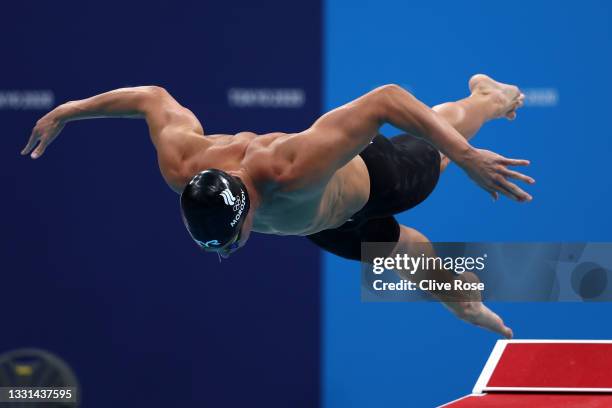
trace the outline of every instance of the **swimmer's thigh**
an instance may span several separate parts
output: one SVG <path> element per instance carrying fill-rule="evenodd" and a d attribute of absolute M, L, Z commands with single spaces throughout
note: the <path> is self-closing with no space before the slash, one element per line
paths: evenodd
<path fill-rule="evenodd" d="M 386 217 L 367 219 L 357 227 L 348 229 L 341 228 L 321 231 L 315 234 L 306 237 L 321 248 L 331 253 L 344 258 L 354 260 L 361 260 L 361 242 L 381 242 L 392 243 L 393 245 L 384 246 L 387 253 L 383 254 L 370 254 L 374 256 L 388 256 L 393 248 L 398 241 L 400 234 L 399 224 L 393 216 Z"/>

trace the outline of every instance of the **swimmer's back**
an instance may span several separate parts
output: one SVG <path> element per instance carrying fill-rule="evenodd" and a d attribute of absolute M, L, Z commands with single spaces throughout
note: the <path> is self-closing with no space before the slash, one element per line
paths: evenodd
<path fill-rule="evenodd" d="M 349 217 L 366 204 L 369 194 L 369 174 L 363 161 L 358 155 L 328 177 L 322 179 L 317 183 L 300 183 L 301 179 L 308 179 L 307 168 L 302 169 L 304 174 L 293 175 L 289 180 L 283 174 L 290 168 L 295 157 L 285 154 L 283 144 L 293 137 L 307 137 L 301 134 L 272 133 L 260 135 L 250 132 L 242 132 L 235 135 L 214 135 L 201 137 L 207 141 L 199 147 L 200 151 L 193 153 L 187 163 L 184 178 L 171 187 L 177 191 L 181 190 L 190 178 L 189 175 L 210 168 L 217 168 L 226 171 L 235 171 L 242 168 L 249 174 L 261 197 L 261 203 L 255 215 L 253 226 L 255 232 L 283 235 L 307 235 L 343 224 Z"/>

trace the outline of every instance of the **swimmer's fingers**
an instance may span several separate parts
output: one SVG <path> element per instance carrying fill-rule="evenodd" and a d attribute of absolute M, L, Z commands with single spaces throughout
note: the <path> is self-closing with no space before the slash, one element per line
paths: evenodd
<path fill-rule="evenodd" d="M 500 157 L 498 162 L 500 166 L 498 168 L 499 175 L 494 178 L 495 183 L 498 188 L 498 191 L 510 198 L 522 202 L 527 202 L 532 200 L 532 196 L 531 196 L 515 184 L 507 180 L 506 178 L 511 178 L 523 181 L 532 185 L 535 181 L 534 179 L 519 172 L 508 169 L 506 166 L 527 166 L 531 163 L 527 160 L 521 159 L 513 159 L 502 157 Z"/>
<path fill-rule="evenodd" d="M 40 134 L 37 129 L 38 128 L 34 128 L 26 145 L 21 152 L 21 155 L 26 155 L 30 153 L 36 145 L 40 138 Z"/>
<path fill-rule="evenodd" d="M 507 189 L 502 186 L 501 183 L 499 184 L 497 184 L 495 188 L 503 195 L 512 200 L 517 201 L 518 201 L 516 197 Z"/>
<path fill-rule="evenodd" d="M 503 172 L 507 166 L 525 166 L 530 164 L 528 160 L 506 158 L 494 152 L 481 149 L 473 149 L 470 154 L 469 159 L 462 162 L 461 165 L 466 172 L 480 187 L 484 189 L 496 200 L 501 193 L 514 200 L 521 201 L 527 201 L 531 200 L 531 196 L 514 184 L 506 180 L 506 176 Z M 515 172 L 511 174 L 519 174 L 521 173 Z"/>
<path fill-rule="evenodd" d="M 483 186 L 483 187 L 491 196 L 493 200 L 493 201 L 497 201 L 499 199 L 499 195 L 495 188 L 491 187 Z"/>
<path fill-rule="evenodd" d="M 45 136 L 41 137 L 40 142 L 36 148 L 32 153 L 31 155 L 32 159 L 36 159 L 42 156 L 44 153 L 49 144 L 53 141 L 54 137 L 52 136 Z"/>
<path fill-rule="evenodd" d="M 533 178 L 518 172 L 502 167 L 501 172 L 504 176 L 510 178 L 522 181 L 529 184 L 533 184 L 536 182 Z"/>
<path fill-rule="evenodd" d="M 531 196 L 515 184 L 509 181 L 501 175 L 495 178 L 498 191 L 507 196 L 507 197 L 520 202 L 531 201 L 533 197 Z"/>
<path fill-rule="evenodd" d="M 530 165 L 530 161 L 529 160 L 519 159 L 512 159 L 503 157 L 500 159 L 500 163 L 506 166 L 526 166 Z"/>
<path fill-rule="evenodd" d="M 36 159 L 42 156 L 49 144 L 51 144 L 64 127 L 64 123 L 46 116 L 37 122 L 37 124 L 33 130 L 29 140 L 26 146 L 20 154 L 25 155 L 31 153 L 31 158 Z"/>

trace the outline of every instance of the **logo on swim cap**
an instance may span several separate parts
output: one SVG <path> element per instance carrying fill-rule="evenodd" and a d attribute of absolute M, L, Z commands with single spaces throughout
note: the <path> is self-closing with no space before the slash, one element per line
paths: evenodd
<path fill-rule="evenodd" d="M 220 194 L 220 195 L 223 199 L 225 204 L 231 206 L 235 204 L 236 199 L 228 188 L 225 188 Z"/>
<path fill-rule="evenodd" d="M 204 242 L 203 241 L 195 240 L 199 245 L 204 247 L 209 248 L 211 244 L 212 245 L 214 246 L 218 246 L 222 245 L 217 241 L 219 240 L 212 240 Z"/>

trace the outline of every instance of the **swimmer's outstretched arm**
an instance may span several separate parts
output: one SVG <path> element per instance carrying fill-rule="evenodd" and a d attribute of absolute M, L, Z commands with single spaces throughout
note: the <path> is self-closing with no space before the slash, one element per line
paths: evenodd
<path fill-rule="evenodd" d="M 163 88 L 155 86 L 142 86 L 138 87 L 124 88 L 100 94 L 86 99 L 67 102 L 57 107 L 37 121 L 27 144 L 22 151 L 22 155 L 30 154 L 33 159 L 39 158 L 56 138 L 67 123 L 76 120 L 100 118 L 138 118 L 145 119 L 148 125 L 151 139 L 157 150 L 160 168 L 165 179 L 171 186 L 181 184 L 173 181 L 181 180 L 184 164 L 190 154 L 196 152 L 202 139 L 203 130 L 200 123 L 193 113 L 181 105 Z"/>
<path fill-rule="evenodd" d="M 386 85 L 376 89 L 361 97 L 322 116 L 304 135 L 310 134 L 309 138 L 300 144 L 299 137 L 295 138 L 297 157 L 313 151 L 309 165 L 316 167 L 333 167 L 332 172 L 345 164 L 368 145 L 377 133 L 382 124 L 389 123 L 404 131 L 427 140 L 437 147 L 442 153 L 463 168 L 474 181 L 494 197 L 500 193 L 518 201 L 530 201 L 530 195 L 505 178 L 508 171 L 507 166 L 524 166 L 530 163 L 525 160 L 516 160 L 503 157 L 493 152 L 472 147 L 464 137 L 445 120 L 434 111 L 397 85 Z"/>

